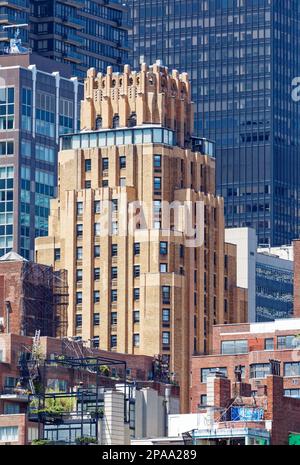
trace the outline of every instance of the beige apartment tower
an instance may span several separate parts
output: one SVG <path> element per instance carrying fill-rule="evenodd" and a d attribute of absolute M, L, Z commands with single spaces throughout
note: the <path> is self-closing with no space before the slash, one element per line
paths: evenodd
<path fill-rule="evenodd" d="M 138 73 L 125 66 L 123 74 L 116 74 L 108 67 L 107 75 L 97 74 L 94 69 L 89 70 L 85 85 L 85 96 L 81 111 L 81 133 L 62 137 L 59 159 L 59 182 L 57 199 L 52 201 L 49 223 L 49 237 L 36 239 L 36 258 L 38 262 L 67 270 L 69 283 L 68 335 L 79 336 L 102 349 L 135 354 L 162 355 L 168 363 L 174 380 L 181 384 L 181 411 L 189 411 L 189 379 L 191 355 L 206 353 L 211 345 L 212 324 L 243 321 L 246 316 L 245 308 L 246 296 L 235 291 L 235 276 L 227 268 L 235 253 L 233 245 L 230 249 L 230 259 L 226 260 L 227 246 L 224 242 L 223 198 L 215 196 L 215 163 L 210 142 L 193 137 L 193 109 L 190 85 L 187 74 L 168 73 L 168 69 L 157 63 L 149 68 L 144 63 Z"/>

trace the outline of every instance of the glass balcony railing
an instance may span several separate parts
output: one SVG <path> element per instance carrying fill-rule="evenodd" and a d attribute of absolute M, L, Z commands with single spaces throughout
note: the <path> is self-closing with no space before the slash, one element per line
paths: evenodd
<path fill-rule="evenodd" d="M 75 61 L 77 62 L 81 62 L 81 58 L 80 54 L 76 52 L 71 50 L 72 51 L 66 51 L 63 56 L 65 60 Z"/>
<path fill-rule="evenodd" d="M 60 17 L 66 25 L 72 25 L 72 24 L 77 26 L 81 28 L 83 28 L 85 23 L 84 22 L 82 19 L 74 16 L 66 17 L 68 16 L 62 16 Z"/>
<path fill-rule="evenodd" d="M 81 43 L 81 37 L 79 37 L 76 33 L 76 32 L 69 32 L 65 34 L 63 34 L 63 38 L 67 41 L 75 42 L 77 43 Z"/>

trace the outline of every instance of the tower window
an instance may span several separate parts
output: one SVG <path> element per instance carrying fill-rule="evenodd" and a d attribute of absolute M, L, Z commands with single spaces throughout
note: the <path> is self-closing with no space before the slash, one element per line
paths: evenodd
<path fill-rule="evenodd" d="M 137 118 L 136 113 L 132 113 L 128 120 L 128 127 L 135 127 L 137 124 Z"/>
<path fill-rule="evenodd" d="M 117 279 L 118 275 L 118 268 L 116 267 L 112 267 L 111 270 L 111 279 Z"/>
<path fill-rule="evenodd" d="M 93 316 L 93 322 L 94 326 L 99 326 L 100 324 L 100 314 L 98 313 L 94 313 Z"/>
<path fill-rule="evenodd" d="M 100 339 L 99 336 L 95 336 L 92 341 L 93 343 L 93 347 L 95 348 L 99 348 L 100 343 Z"/>
<path fill-rule="evenodd" d="M 91 171 L 91 164 L 92 166 L 91 161 L 91 159 L 86 159 L 85 162 L 85 172 L 87 172 Z"/>
<path fill-rule="evenodd" d="M 100 214 L 101 212 L 101 201 L 97 200 L 95 201 L 94 202 L 94 213 L 96 214 Z"/>
<path fill-rule="evenodd" d="M 118 115 L 115 115 L 113 118 L 113 128 L 119 128 L 120 124 L 120 119 Z"/>
<path fill-rule="evenodd" d="M 139 323 L 140 321 L 140 314 L 139 310 L 137 310 L 133 312 L 133 322 L 135 323 Z"/>
<path fill-rule="evenodd" d="M 135 278 L 141 277 L 140 276 L 140 267 L 139 265 L 135 265 L 133 270 L 133 274 Z"/>
<path fill-rule="evenodd" d="M 140 243 L 134 243 L 134 254 L 135 256 L 139 256 L 140 254 Z"/>
<path fill-rule="evenodd" d="M 153 159 L 154 167 L 155 168 L 161 168 L 161 155 L 154 155 Z"/>
<path fill-rule="evenodd" d="M 111 348 L 116 348 L 117 346 L 117 335 L 112 335 L 110 341 Z"/>
<path fill-rule="evenodd" d="M 117 312 L 112 312 L 111 315 L 111 325 L 117 325 Z"/>
<path fill-rule="evenodd" d="M 107 171 L 109 168 L 109 159 L 107 158 L 103 158 L 102 161 L 102 169 L 103 171 Z"/>
<path fill-rule="evenodd" d="M 100 291 L 96 290 L 95 292 L 94 290 L 94 303 L 99 303 L 100 301 Z"/>
<path fill-rule="evenodd" d="M 82 316 L 81 314 L 77 314 L 76 317 L 76 328 L 78 328 L 82 327 Z"/>
<path fill-rule="evenodd" d="M 119 161 L 120 165 L 120 169 L 125 169 L 126 167 L 126 156 L 120 156 Z"/>
<path fill-rule="evenodd" d="M 59 261 L 61 258 L 61 252 L 60 248 L 55 248 L 54 251 L 54 259 L 55 261 Z"/>
<path fill-rule="evenodd" d="M 171 294 L 170 286 L 162 286 L 162 296 L 163 304 L 170 304 L 170 292 Z"/>
<path fill-rule="evenodd" d="M 134 300 L 137 301 L 140 299 L 140 289 L 138 288 L 134 288 Z"/>
<path fill-rule="evenodd" d="M 111 290 L 111 300 L 112 302 L 116 302 L 118 298 L 117 290 L 116 289 L 112 289 L 114 290 Z"/>
<path fill-rule="evenodd" d="M 112 257 L 116 257 L 118 254 L 118 246 L 117 244 L 113 244 L 112 243 L 111 250 Z"/>
<path fill-rule="evenodd" d="M 140 334 L 133 334 L 133 343 L 134 347 L 139 347 L 140 345 Z"/>
<path fill-rule="evenodd" d="M 100 116 L 96 118 L 96 122 L 95 127 L 96 125 L 96 130 L 98 130 L 102 128 L 103 121 L 102 120 L 102 116 L 101 118 Z"/>
<path fill-rule="evenodd" d="M 163 241 L 161 242 L 160 243 L 160 255 L 167 255 L 168 253 L 168 243 L 164 241 Z"/>

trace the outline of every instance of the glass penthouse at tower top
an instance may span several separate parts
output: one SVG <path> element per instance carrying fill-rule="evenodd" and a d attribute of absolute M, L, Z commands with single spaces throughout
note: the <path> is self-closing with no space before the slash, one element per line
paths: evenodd
<path fill-rule="evenodd" d="M 129 0 L 133 24 L 129 42 L 133 50 L 132 63 L 136 69 L 141 61 L 150 63 L 160 58 L 167 67 L 189 72 L 192 83 L 193 99 L 195 103 L 195 129 L 198 134 L 216 141 L 217 175 L 218 193 L 224 196 L 227 227 L 252 226 L 257 230 L 259 244 L 279 245 L 289 243 L 300 234 L 300 227 L 298 216 L 300 195 L 299 160 L 300 130 L 299 126 L 300 104 L 293 101 L 291 96 L 293 78 L 300 75 L 300 60 L 298 51 L 300 23 L 300 2 L 291 0 Z"/>

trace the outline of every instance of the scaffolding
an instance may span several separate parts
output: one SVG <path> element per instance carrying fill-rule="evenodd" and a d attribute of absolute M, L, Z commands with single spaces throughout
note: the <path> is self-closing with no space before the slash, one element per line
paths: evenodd
<path fill-rule="evenodd" d="M 21 334 L 28 336 L 35 336 L 35 331 L 40 330 L 41 336 L 60 337 L 65 337 L 67 330 L 67 315 L 68 297 L 67 274 L 66 270 L 58 271 L 53 271 L 52 267 L 41 265 L 31 262 L 24 262 L 21 275 L 21 303 L 20 308 L 22 325 Z"/>

